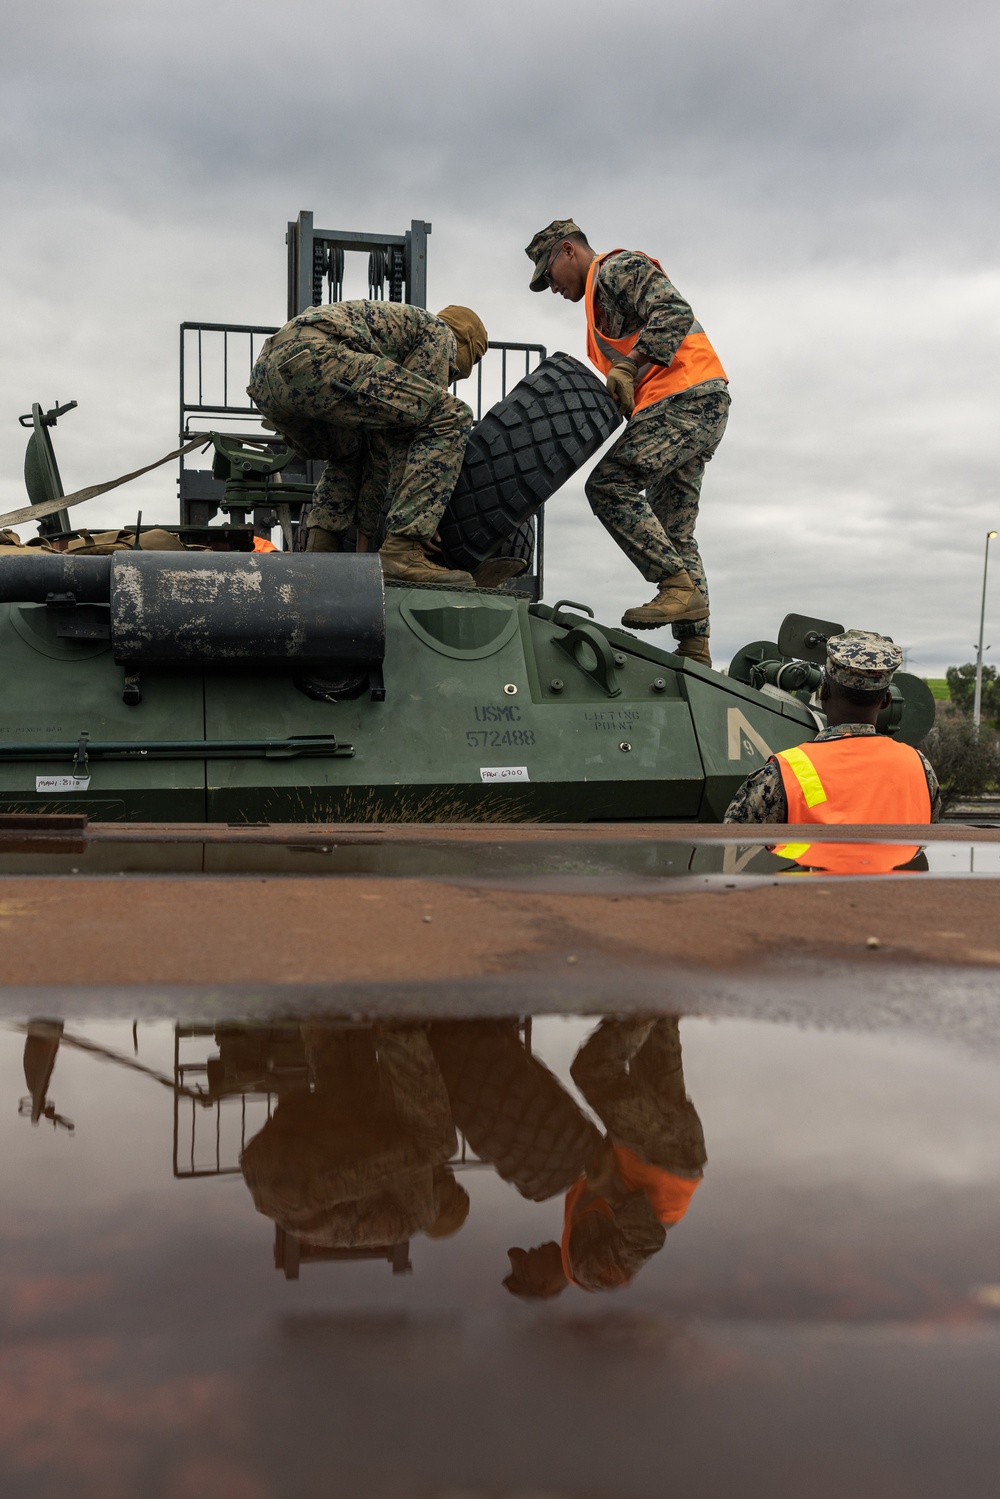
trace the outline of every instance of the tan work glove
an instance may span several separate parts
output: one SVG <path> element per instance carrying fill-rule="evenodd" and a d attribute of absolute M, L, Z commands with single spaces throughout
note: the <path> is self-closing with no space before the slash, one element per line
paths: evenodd
<path fill-rule="evenodd" d="M 614 362 L 606 378 L 606 387 L 621 412 L 628 418 L 633 413 L 635 405 L 634 383 L 639 367 L 630 359 L 621 359 Z"/>

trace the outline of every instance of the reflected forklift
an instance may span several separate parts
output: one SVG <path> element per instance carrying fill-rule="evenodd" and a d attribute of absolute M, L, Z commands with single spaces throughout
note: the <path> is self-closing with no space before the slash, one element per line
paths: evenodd
<path fill-rule="evenodd" d="M 64 1021 L 35 1019 L 15 1028 L 25 1033 L 23 1068 L 29 1093 L 19 1101 L 18 1113 L 37 1125 L 43 1118 L 72 1134 L 76 1124 L 57 1112 L 48 1092 L 61 1046 L 144 1076 L 173 1094 L 173 1176 L 178 1179 L 241 1174 L 240 1158 L 247 1143 L 248 1122 L 264 1124 L 281 1098 L 310 1087 L 310 1070 L 298 1022 L 274 1025 L 174 1025 L 174 1069 L 171 1076 L 138 1061 L 138 1022 L 132 1023 L 134 1057 L 66 1031 Z M 315 1245 L 275 1224 L 274 1265 L 289 1280 L 297 1279 L 304 1263 L 386 1260 L 394 1275 L 411 1273 L 410 1239 L 353 1249 Z M 474 1157 L 461 1133 L 457 1150 L 447 1167 L 464 1170 L 491 1165 Z M 189 1044 L 207 1040 L 214 1042 L 217 1052 L 197 1060 L 183 1054 Z M 515 1031 L 530 1056 L 531 1021 L 515 1022 Z M 339 1030 L 362 1032 L 372 1029 L 360 1022 L 324 1022 Z M 224 1129 L 225 1114 L 240 1105 L 236 1133 Z M 199 1149 L 205 1121 L 210 1139 L 207 1162 Z M 228 1135 L 233 1155 L 226 1155 L 224 1138 Z"/>
<path fill-rule="evenodd" d="M 298 1025 L 178 1025 L 174 1029 L 174 1089 L 173 1174 L 178 1179 L 241 1174 L 239 1160 L 247 1142 L 248 1103 L 262 1105 L 258 1111 L 268 1120 L 281 1097 L 309 1087 L 309 1068 Z M 412 1273 L 409 1238 L 393 1244 L 348 1249 L 314 1245 L 276 1224 L 273 1251 L 274 1266 L 289 1280 L 298 1280 L 302 1264 L 367 1260 L 387 1260 L 394 1275 Z M 229 1165 L 223 1150 L 223 1107 L 239 1102 L 238 1160 Z M 210 1164 L 198 1164 L 199 1121 L 207 1115 L 214 1126 L 214 1144 L 209 1145 Z M 210 1038 L 219 1050 L 202 1061 L 183 1057 L 186 1045 Z M 186 1123 L 182 1120 L 182 1099 L 192 1103 Z M 183 1135 L 188 1146 L 183 1160 L 181 1147 Z M 199 1079 L 192 1087 L 186 1083 L 189 1078 Z"/>

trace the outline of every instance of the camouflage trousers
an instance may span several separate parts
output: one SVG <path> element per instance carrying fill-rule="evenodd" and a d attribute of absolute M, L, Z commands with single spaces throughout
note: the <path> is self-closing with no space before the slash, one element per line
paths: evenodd
<path fill-rule="evenodd" d="M 294 320 L 265 343 L 253 368 L 248 393 L 259 409 L 302 456 L 327 459 L 330 473 L 321 479 L 316 498 L 320 509 L 311 522 L 342 532 L 363 513 L 366 524 L 381 505 L 380 482 L 395 484 L 386 524 L 387 533 L 406 535 L 422 541 L 432 538 L 457 480 L 473 421 L 471 409 L 421 372 L 421 365 L 440 369 L 442 353 L 439 342 L 452 336 L 447 326 L 433 319 L 403 365 L 354 346 L 351 338 L 339 336 L 315 324 Z"/>
<path fill-rule="evenodd" d="M 296 446 L 301 452 L 300 443 L 310 445 L 310 450 L 325 454 L 327 461 L 314 493 L 313 502 L 306 514 L 306 525 L 342 535 L 352 524 L 367 538 L 379 538 L 384 519 L 405 472 L 410 445 L 407 437 L 345 428 L 324 430 L 321 424 L 315 424 L 316 430 L 298 430 Z"/>
<path fill-rule="evenodd" d="M 633 417 L 622 436 L 596 466 L 586 484 L 587 498 L 595 515 L 647 580 L 656 583 L 685 569 L 708 600 L 708 590 L 703 564 L 694 534 L 704 467 L 713 455 L 725 431 L 730 402 L 728 391 L 717 389 L 699 395 L 694 393 L 656 403 Z M 674 638 L 711 633 L 707 620 L 677 623 L 672 626 Z"/>
<path fill-rule="evenodd" d="M 650 1163 L 680 1174 L 699 1174 L 707 1161 L 703 1130 L 699 1117 L 685 1090 L 678 1019 L 664 1016 L 658 1019 L 604 1020 L 579 1051 L 570 1069 L 574 1081 L 604 1124 L 613 1140 L 634 1150 Z"/>

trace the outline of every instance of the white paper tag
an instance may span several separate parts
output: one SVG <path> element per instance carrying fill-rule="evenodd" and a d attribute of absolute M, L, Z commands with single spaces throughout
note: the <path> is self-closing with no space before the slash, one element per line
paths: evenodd
<path fill-rule="evenodd" d="M 529 776 L 527 766 L 506 766 L 504 767 L 480 767 L 481 781 L 486 782 L 529 781 Z"/>
<path fill-rule="evenodd" d="M 74 791 L 85 791 L 89 789 L 90 777 L 78 777 L 71 775 L 59 775 L 55 776 L 36 776 L 36 793 L 48 793 Z"/>

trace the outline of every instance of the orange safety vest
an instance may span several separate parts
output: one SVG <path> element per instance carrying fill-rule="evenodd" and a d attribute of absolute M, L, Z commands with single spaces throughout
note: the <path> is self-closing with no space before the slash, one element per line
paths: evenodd
<path fill-rule="evenodd" d="M 914 748 L 878 734 L 811 742 L 780 752 L 774 758 L 780 770 L 787 801 L 789 824 L 928 824 L 931 816 L 930 796 L 923 762 Z M 919 848 L 886 844 L 779 844 L 773 851 L 807 865 L 834 873 L 885 873 L 910 861 Z"/>
<path fill-rule="evenodd" d="M 274 552 L 278 550 L 273 543 L 266 539 L 255 536 L 253 550 L 258 553 Z"/>
<path fill-rule="evenodd" d="M 679 1222 L 687 1211 L 694 1193 L 702 1180 L 702 1176 L 682 1176 L 652 1165 L 624 1146 L 614 1144 L 613 1149 L 618 1174 L 625 1185 L 634 1191 L 640 1190 L 645 1193 L 659 1221 L 669 1227 Z M 605 1198 L 597 1196 L 581 1207 L 577 1207 L 587 1190 L 586 1176 L 582 1176 L 568 1191 L 565 1199 L 563 1232 L 560 1246 L 564 1274 L 570 1283 L 577 1284 L 570 1272 L 569 1243 L 573 1223 L 589 1212 L 599 1212 L 612 1217 L 611 1206 Z"/>
<path fill-rule="evenodd" d="M 613 1152 L 619 1177 L 630 1189 L 644 1191 L 659 1221 L 670 1226 L 677 1224 L 687 1211 L 693 1194 L 702 1181 L 702 1174 L 682 1175 L 648 1163 L 637 1154 L 624 1145 L 613 1145 Z"/>
<path fill-rule="evenodd" d="M 635 384 L 635 412 L 666 398 L 713 379 L 729 380 L 705 332 L 696 320 L 682 342 L 669 366 L 649 362 L 641 366 Z M 600 267 L 609 257 L 622 252 L 620 247 L 594 259 L 589 268 L 585 296 L 587 323 L 587 353 L 593 364 L 606 375 L 617 357 L 629 357 L 643 330 L 614 340 L 598 330 L 595 316 L 596 286 Z M 661 264 L 651 256 L 647 257 L 661 271 Z"/>
<path fill-rule="evenodd" d="M 792 843 L 770 846 L 770 851 L 779 856 L 793 860 L 802 867 L 798 870 L 785 871 L 786 874 L 822 873 L 841 875 L 865 875 L 885 874 L 900 870 L 920 852 L 921 845 L 858 843 L 819 842 L 815 843 Z"/>

